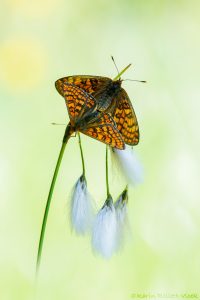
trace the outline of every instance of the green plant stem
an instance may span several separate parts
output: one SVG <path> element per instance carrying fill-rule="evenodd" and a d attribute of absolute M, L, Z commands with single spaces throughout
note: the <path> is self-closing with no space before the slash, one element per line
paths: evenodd
<path fill-rule="evenodd" d="M 118 80 L 121 76 L 131 65 L 130 63 L 129 65 L 124 68 L 113 80 L 114 81 Z"/>
<path fill-rule="evenodd" d="M 109 181 L 108 166 L 108 146 L 106 146 L 106 183 L 107 197 L 107 199 L 110 194 L 109 187 Z"/>
<path fill-rule="evenodd" d="M 55 169 L 52 180 L 48 196 L 47 200 L 41 229 L 39 242 L 38 247 L 37 259 L 36 268 L 36 273 L 38 272 L 41 260 L 41 257 L 43 248 L 43 244 L 45 235 L 45 231 L 50 207 L 52 197 L 56 181 L 59 170 L 62 160 L 65 149 L 65 148 L 70 137 L 72 132 L 70 124 L 66 127 L 66 129 L 59 155 Z"/>
<path fill-rule="evenodd" d="M 83 152 L 81 140 L 80 134 L 78 131 L 79 144 L 81 156 L 82 163 L 83 175 L 85 179 L 85 166 Z"/>

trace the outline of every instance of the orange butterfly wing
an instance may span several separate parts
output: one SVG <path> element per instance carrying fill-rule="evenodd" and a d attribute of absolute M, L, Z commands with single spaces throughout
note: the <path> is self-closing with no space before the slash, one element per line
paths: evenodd
<path fill-rule="evenodd" d="M 94 93 L 95 92 L 100 89 L 101 89 L 101 87 L 106 85 L 110 82 L 112 82 L 111 78 L 98 76 L 86 75 L 73 75 L 75 76 L 70 76 L 61 78 L 56 81 L 55 84 L 57 90 L 63 97 L 63 87 L 65 83 L 72 84 L 82 89 L 86 92 L 90 94 Z"/>
<path fill-rule="evenodd" d="M 82 89 L 74 85 L 65 82 L 62 86 L 62 95 L 65 99 L 71 123 L 74 126 L 78 120 L 84 119 L 86 115 L 88 116 L 93 113 L 96 109 L 96 102 L 92 95 L 88 94 Z M 85 124 L 85 127 L 77 128 L 77 130 L 93 138 L 111 146 L 120 149 L 124 149 L 125 145 L 121 135 L 116 127 L 116 125 L 111 115 L 107 113 L 103 114 L 92 122 Z"/>
<path fill-rule="evenodd" d="M 93 125 L 91 122 L 90 126 L 83 129 L 80 129 L 80 133 L 81 132 L 108 145 L 115 148 L 122 150 L 126 147 L 125 146 L 123 139 L 121 135 L 116 127 L 116 125 L 111 115 L 107 113 L 103 113 L 100 118 L 93 123 Z"/>
<path fill-rule="evenodd" d="M 99 91 L 103 90 L 104 87 L 112 81 L 110 78 L 98 76 L 82 75 L 75 75 L 62 78 L 57 80 L 55 84 L 58 91 L 65 98 L 70 118 L 72 125 L 78 119 L 84 117 L 85 113 L 90 111 L 93 112 L 97 108 L 96 99 L 91 95 Z M 98 126 L 88 127 L 91 131 L 81 131 L 85 134 L 111 145 L 111 146 L 116 144 L 115 139 L 123 140 L 126 144 L 133 145 L 137 145 L 139 141 L 139 129 L 137 119 L 130 100 L 125 90 L 121 88 L 116 98 L 116 104 L 111 113 L 116 124 L 114 125 L 108 122 L 107 124 L 108 118 L 105 120 L 101 120 L 105 123 Z M 110 125 L 109 128 L 105 129 L 105 124 Z M 118 149 L 123 149 L 121 145 Z M 116 136 L 113 140 L 112 135 Z M 89 126 L 93 124 L 88 124 Z"/>
<path fill-rule="evenodd" d="M 137 120 L 133 107 L 129 98 L 125 90 L 121 88 L 121 89 L 117 97 L 116 105 L 113 113 L 112 114 L 113 118 L 116 123 L 116 125 L 123 138 L 124 142 L 129 145 L 137 145 L 139 141 L 139 129 Z"/>
<path fill-rule="evenodd" d="M 96 103 L 95 99 L 80 88 L 71 84 L 65 83 L 62 88 L 64 98 L 67 106 L 70 119 L 72 123 L 72 125 L 79 119 L 83 117 L 86 113 L 92 112 L 94 111 L 96 107 Z"/>

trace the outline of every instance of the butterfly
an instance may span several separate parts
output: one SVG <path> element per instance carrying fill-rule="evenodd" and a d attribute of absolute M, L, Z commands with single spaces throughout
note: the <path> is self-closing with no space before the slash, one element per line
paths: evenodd
<path fill-rule="evenodd" d="M 129 145 L 137 145 L 139 141 L 139 128 L 136 116 L 131 102 L 125 90 L 121 87 L 122 81 L 121 79 L 115 80 L 115 81 L 107 77 L 84 75 L 76 75 L 62 78 L 56 81 L 55 85 L 59 93 L 63 96 L 63 88 L 67 83 L 80 88 L 95 99 L 96 103 L 96 109 L 102 112 L 111 114 L 116 124 L 118 131 L 120 132 L 125 143 Z"/>
<path fill-rule="evenodd" d="M 96 100 L 93 96 L 86 92 L 81 88 L 73 84 L 67 82 L 63 83 L 63 84 L 59 82 L 59 91 L 65 99 L 70 119 L 70 125 L 73 131 L 78 131 L 111 146 L 111 147 L 116 148 L 123 150 L 125 147 L 125 145 L 122 137 L 116 126 L 116 124 L 112 117 L 110 113 L 104 113 L 101 111 L 97 110 L 97 104 Z"/>

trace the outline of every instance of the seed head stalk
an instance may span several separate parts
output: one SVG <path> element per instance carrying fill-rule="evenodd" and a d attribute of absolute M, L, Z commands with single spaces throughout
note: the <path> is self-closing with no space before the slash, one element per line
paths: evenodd
<path fill-rule="evenodd" d="M 46 227 L 48 216 L 49 211 L 53 193 L 57 177 L 62 160 L 65 149 L 68 141 L 73 131 L 70 124 L 68 124 L 66 128 L 62 144 L 60 151 L 55 169 L 52 180 L 48 196 L 47 200 L 41 229 L 39 242 L 38 247 L 37 257 L 36 268 L 36 274 L 38 273 L 41 260 L 42 251 L 43 249 L 43 245 Z"/>
<path fill-rule="evenodd" d="M 81 140 L 80 134 L 78 131 L 79 145 L 80 150 L 82 165 L 83 173 L 84 179 L 85 177 L 85 165 L 83 152 Z"/>
<path fill-rule="evenodd" d="M 108 146 L 106 146 L 106 184 L 107 198 L 110 196 L 109 183 L 109 178 L 108 163 Z"/>

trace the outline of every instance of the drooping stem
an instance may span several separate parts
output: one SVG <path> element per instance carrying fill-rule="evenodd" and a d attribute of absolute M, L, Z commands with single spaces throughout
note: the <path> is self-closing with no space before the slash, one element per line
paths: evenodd
<path fill-rule="evenodd" d="M 81 141 L 80 133 L 78 131 L 79 144 L 81 156 L 82 163 L 83 175 L 85 178 L 85 166 L 83 152 Z"/>
<path fill-rule="evenodd" d="M 48 196 L 47 200 L 41 229 L 39 242 L 38 247 L 37 259 L 36 268 L 36 272 L 38 272 L 40 264 L 43 247 L 43 245 L 45 234 L 46 227 L 48 216 L 50 206 L 53 193 L 57 177 L 62 160 L 66 145 L 72 133 L 72 130 L 70 124 L 67 125 L 66 129 L 59 155 L 55 169 L 52 180 Z"/>
<path fill-rule="evenodd" d="M 114 81 L 118 80 L 121 76 L 131 65 L 130 63 L 129 65 L 124 68 L 113 80 Z"/>
<path fill-rule="evenodd" d="M 110 194 L 109 187 L 109 181 L 108 166 L 108 146 L 106 146 L 106 183 L 107 197 L 107 199 Z"/>

